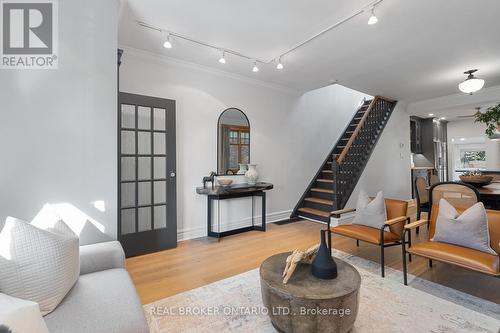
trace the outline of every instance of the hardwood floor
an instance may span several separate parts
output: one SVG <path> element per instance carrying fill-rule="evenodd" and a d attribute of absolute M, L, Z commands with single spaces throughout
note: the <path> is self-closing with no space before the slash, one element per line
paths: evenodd
<path fill-rule="evenodd" d="M 292 250 L 296 248 L 306 248 L 318 242 L 319 231 L 324 225 L 308 221 L 300 221 L 283 225 L 269 224 L 267 232 L 253 231 L 223 238 L 219 243 L 216 239 L 203 238 L 179 242 L 177 248 L 127 259 L 127 268 L 133 280 L 143 304 L 149 303 L 178 293 L 202 286 L 259 267 L 262 261 L 273 254 Z M 454 266 L 435 262 L 432 269 L 428 267 L 428 260 L 416 256 L 409 266 L 409 273 L 423 278 L 500 304 L 500 279 L 473 272 Z M 355 240 L 335 235 L 333 239 L 334 248 L 377 262 L 380 262 L 378 247 L 361 242 L 358 248 Z M 385 265 L 402 271 L 401 249 L 397 247 L 386 248 Z M 418 241 L 426 238 L 426 231 L 424 227 L 418 238 L 413 233 L 413 240 Z M 415 216 L 413 211 L 410 216 Z"/>

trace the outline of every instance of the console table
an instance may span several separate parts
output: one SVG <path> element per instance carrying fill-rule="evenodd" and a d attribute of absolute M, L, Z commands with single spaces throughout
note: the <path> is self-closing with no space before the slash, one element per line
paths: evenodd
<path fill-rule="evenodd" d="M 254 185 L 246 184 L 236 184 L 229 186 L 216 186 L 212 189 L 211 187 L 204 188 L 202 187 L 196 188 L 196 193 L 207 196 L 207 229 L 209 237 L 216 237 L 218 238 L 252 230 L 266 231 L 266 190 L 274 189 L 272 183 L 259 182 Z M 212 231 L 212 202 L 215 200 L 223 200 L 237 198 L 241 198 L 244 197 L 252 197 L 252 226 L 245 227 L 221 232 L 220 229 L 220 213 L 218 217 L 218 232 Z M 258 196 L 262 198 L 262 214 L 261 225 L 254 225 L 254 196 Z"/>

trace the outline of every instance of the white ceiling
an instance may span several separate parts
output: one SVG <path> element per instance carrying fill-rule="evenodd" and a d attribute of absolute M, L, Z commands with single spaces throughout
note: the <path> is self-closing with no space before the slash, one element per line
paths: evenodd
<path fill-rule="evenodd" d="M 167 50 L 162 47 L 161 33 L 138 26 L 136 19 L 211 44 L 241 52 L 255 58 L 269 60 L 325 28 L 347 17 L 369 4 L 371 0 L 257 0 L 251 1 L 215 0 L 123 0 L 120 17 L 119 36 L 120 45 L 133 47 L 281 85 L 303 92 L 327 85 L 336 80 L 341 84 L 374 95 L 381 95 L 407 101 L 416 101 L 458 93 L 457 86 L 465 77 L 461 72 L 473 68 L 479 68 L 478 76 L 486 80 L 486 87 L 500 85 L 500 0 L 455 0 L 451 1 L 419 0 L 384 0 L 375 10 L 380 22 L 372 26 L 366 24 L 369 14 L 364 13 L 287 55 L 283 60 L 286 69 L 278 72 L 272 64 L 262 66 L 258 73 L 251 72 L 252 62 L 227 55 L 227 64 L 221 65 L 217 61 L 220 55 L 217 51 L 174 38 L 174 48 Z"/>

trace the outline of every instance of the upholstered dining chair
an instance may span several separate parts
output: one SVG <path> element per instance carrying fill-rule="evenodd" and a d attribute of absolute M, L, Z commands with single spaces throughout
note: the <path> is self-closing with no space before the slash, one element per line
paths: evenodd
<path fill-rule="evenodd" d="M 430 186 L 434 185 L 440 182 L 440 180 L 438 176 L 434 174 L 430 176 Z"/>
<path fill-rule="evenodd" d="M 489 225 L 490 246 L 498 254 L 495 255 L 461 246 L 431 240 L 434 236 L 439 209 L 439 202 L 441 198 L 445 199 L 461 213 L 479 201 L 480 197 L 477 189 L 470 185 L 464 183 L 454 182 L 444 182 L 433 185 L 430 190 L 430 198 L 431 208 L 429 220 L 421 220 L 405 225 L 404 230 L 404 234 L 409 234 L 412 229 L 422 225 L 429 224 L 428 240 L 411 245 L 407 248 L 403 245 L 403 262 L 404 284 L 407 285 L 407 274 L 406 253 L 408 253 L 429 259 L 429 267 L 432 267 L 433 260 L 455 265 L 490 275 L 496 276 L 500 276 L 500 265 L 499 261 L 500 247 L 500 211 L 491 210 L 487 210 Z"/>
<path fill-rule="evenodd" d="M 429 197 L 429 192 L 427 188 L 427 183 L 425 178 L 421 177 L 416 177 L 415 182 L 415 189 L 417 208 L 417 220 L 421 220 L 421 213 L 426 211 L 429 215 L 430 210 Z M 416 232 L 418 234 L 420 229 L 417 227 Z"/>
<path fill-rule="evenodd" d="M 373 227 L 357 224 L 348 224 L 336 226 L 331 228 L 332 233 L 355 239 L 358 247 L 360 240 L 380 247 L 381 261 L 381 276 L 385 277 L 384 248 L 402 244 L 404 246 L 406 244 L 411 245 L 411 234 L 408 234 L 408 239 L 403 238 L 403 233 L 404 225 L 410 222 L 410 218 L 407 215 L 408 201 L 392 199 L 385 199 L 386 213 L 387 219 L 384 225 L 379 229 Z M 335 218 L 339 218 L 345 213 L 356 212 L 353 208 L 332 211 L 331 216 Z M 411 262 L 411 255 L 409 259 Z"/>

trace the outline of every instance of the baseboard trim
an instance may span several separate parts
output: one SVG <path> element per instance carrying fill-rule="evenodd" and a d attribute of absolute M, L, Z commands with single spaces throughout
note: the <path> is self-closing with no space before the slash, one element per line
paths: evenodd
<path fill-rule="evenodd" d="M 204 237 L 208 236 L 207 235 L 207 229 L 206 223 L 202 226 L 200 226 L 178 230 L 177 235 L 177 240 L 180 241 Z M 236 229 L 251 225 L 252 223 L 252 217 L 247 217 L 239 220 L 225 222 L 220 225 L 222 231 L 232 229 Z M 292 211 L 288 209 L 287 211 L 275 212 L 266 214 L 266 224 L 272 223 L 289 219 L 289 217 Z M 261 215 L 255 215 L 254 220 L 256 225 L 260 224 Z"/>

